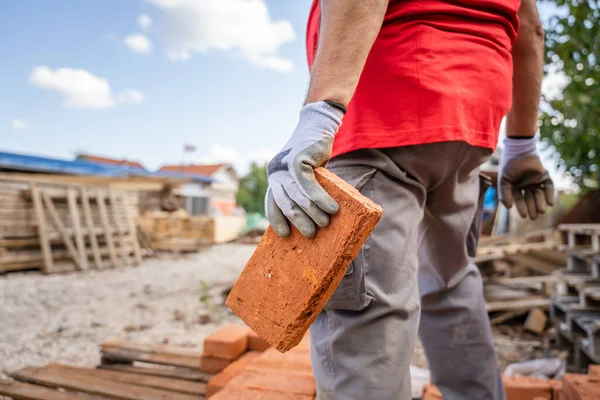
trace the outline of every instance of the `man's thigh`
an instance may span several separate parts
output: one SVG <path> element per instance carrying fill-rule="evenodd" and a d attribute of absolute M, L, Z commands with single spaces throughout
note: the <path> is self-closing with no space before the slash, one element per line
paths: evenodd
<path fill-rule="evenodd" d="M 419 318 L 419 300 L 417 282 L 417 234 L 425 197 L 425 189 L 417 182 L 406 176 L 405 172 L 381 152 L 374 150 L 356 152 L 333 160 L 327 167 L 384 208 L 382 218 L 349 268 L 337 290 L 311 328 L 313 368 L 317 379 L 319 399 L 356 399 L 375 398 L 383 400 L 405 399 L 410 397 L 409 363 L 417 334 Z"/>

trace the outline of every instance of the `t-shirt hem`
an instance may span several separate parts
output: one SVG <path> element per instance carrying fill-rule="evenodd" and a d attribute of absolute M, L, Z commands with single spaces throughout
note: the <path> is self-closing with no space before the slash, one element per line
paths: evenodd
<path fill-rule="evenodd" d="M 346 132 L 338 137 L 334 142 L 332 157 L 344 154 L 352 151 L 364 149 L 401 147 L 442 142 L 460 141 L 465 142 L 474 147 L 479 147 L 488 148 L 495 152 L 499 135 L 470 128 L 458 128 L 455 126 L 440 126 L 427 129 L 416 129 L 395 131 L 391 133 L 386 132 L 382 134 L 361 134 Z"/>

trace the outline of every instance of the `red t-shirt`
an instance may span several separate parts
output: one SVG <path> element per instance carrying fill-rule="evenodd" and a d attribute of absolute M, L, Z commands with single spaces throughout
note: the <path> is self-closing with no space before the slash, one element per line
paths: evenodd
<path fill-rule="evenodd" d="M 501 121 L 511 107 L 512 79 L 512 60 L 510 51 L 517 34 L 519 0 L 391 0 L 380 32 L 370 52 L 355 93 L 334 143 L 333 156 L 364 148 L 384 148 L 447 141 L 464 141 L 472 145 L 495 149 Z M 314 0 L 309 18 L 307 32 L 307 51 L 309 66 L 312 67 L 318 44 L 320 13 L 319 0 Z"/>

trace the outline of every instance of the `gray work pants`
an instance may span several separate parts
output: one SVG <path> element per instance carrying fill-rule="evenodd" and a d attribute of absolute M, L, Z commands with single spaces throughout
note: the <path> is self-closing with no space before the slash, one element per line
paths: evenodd
<path fill-rule="evenodd" d="M 338 156 L 330 161 L 327 167 L 384 208 L 382 218 L 351 265 L 338 288 L 311 328 L 311 356 L 317 383 L 317 399 L 322 400 L 408 400 L 411 392 L 409 366 L 417 334 L 420 334 L 434 381 L 446 400 L 501 400 L 505 398 L 496 361 L 491 332 L 484 301 L 481 276 L 467 255 L 467 240 L 476 212 L 479 195 L 478 168 L 491 154 L 491 150 L 471 146 L 462 142 L 439 143 L 386 149 L 365 149 Z"/>

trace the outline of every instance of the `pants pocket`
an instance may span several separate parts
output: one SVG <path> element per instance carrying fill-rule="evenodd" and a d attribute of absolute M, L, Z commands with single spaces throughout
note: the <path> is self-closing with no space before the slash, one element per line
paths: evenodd
<path fill-rule="evenodd" d="M 366 307 L 372 301 L 373 296 L 367 289 L 366 280 L 369 269 L 369 261 L 371 242 L 371 235 L 366 240 L 358 254 L 348 267 L 346 273 L 341 282 L 325 307 L 325 309 L 334 310 L 347 310 L 358 311 Z M 364 195 L 372 199 L 375 189 L 375 177 L 377 169 L 371 167 L 358 165 L 356 166 L 345 166 L 335 167 L 335 159 L 328 164 L 327 168 L 334 173 L 357 189 Z"/>
<path fill-rule="evenodd" d="M 483 174 L 479 174 L 479 195 L 477 207 L 475 215 L 467 236 L 467 252 L 470 257 L 475 257 L 477 251 L 478 243 L 481 232 L 485 194 L 492 184 L 491 179 L 487 176 Z"/>

